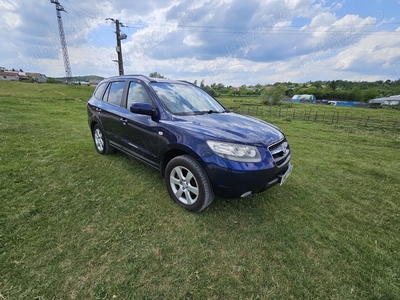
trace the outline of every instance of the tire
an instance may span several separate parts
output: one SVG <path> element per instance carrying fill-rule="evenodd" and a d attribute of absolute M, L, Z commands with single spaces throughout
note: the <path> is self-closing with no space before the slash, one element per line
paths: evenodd
<path fill-rule="evenodd" d="M 189 211 L 194 212 L 200 212 L 210 205 L 214 198 L 214 195 L 208 178 L 202 167 L 196 161 L 196 160 L 189 155 L 183 155 L 173 158 L 167 165 L 165 175 L 166 186 L 171 198 L 177 203 Z"/>
<path fill-rule="evenodd" d="M 96 124 L 93 129 L 92 135 L 93 137 L 94 144 L 96 149 L 99 154 L 106 155 L 110 154 L 114 152 L 114 147 L 110 146 L 108 141 L 105 136 L 104 131 L 100 125 Z"/>

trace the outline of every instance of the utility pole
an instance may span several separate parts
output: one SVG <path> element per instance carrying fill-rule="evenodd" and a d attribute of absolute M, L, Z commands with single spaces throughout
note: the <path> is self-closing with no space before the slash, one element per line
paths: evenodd
<path fill-rule="evenodd" d="M 118 60 L 117 60 L 119 68 L 119 75 L 124 75 L 123 61 L 122 52 L 121 40 L 128 38 L 127 37 L 127 35 L 122 33 L 121 35 L 120 27 L 127 27 L 117 19 L 109 18 L 105 19 L 108 20 L 110 20 L 116 24 L 116 38 L 117 42 L 116 51 L 118 56 Z"/>
<path fill-rule="evenodd" d="M 56 5 L 56 10 L 58 22 L 59 31 L 61 43 L 65 72 L 67 82 L 70 83 L 72 79 L 72 74 L 67 47 L 63 25 L 60 11 L 66 12 L 62 5 L 60 4 L 58 0 L 50 0 L 51 2 L 52 3 Z"/>

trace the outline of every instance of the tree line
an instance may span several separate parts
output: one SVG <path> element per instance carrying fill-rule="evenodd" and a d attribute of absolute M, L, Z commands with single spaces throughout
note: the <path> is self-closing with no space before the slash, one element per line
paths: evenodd
<path fill-rule="evenodd" d="M 306 83 L 278 82 L 274 84 L 269 84 L 243 85 L 235 87 L 221 83 L 214 83 L 207 85 L 202 79 L 199 85 L 197 79 L 193 82 L 214 97 L 223 96 L 253 96 L 267 98 L 291 98 L 295 95 L 302 94 L 309 94 L 314 95 L 317 99 L 357 101 L 363 102 L 367 102 L 372 99 L 380 97 L 385 97 L 400 94 L 400 80 L 393 81 L 389 80 L 384 81 L 380 80 L 375 82 L 361 81 L 357 82 L 344 80 L 320 81 L 310 81 Z M 164 76 L 156 72 L 152 72 L 149 77 L 165 78 Z"/>
<path fill-rule="evenodd" d="M 225 95 L 230 96 L 269 96 L 282 98 L 291 98 L 295 95 L 304 94 L 314 95 L 318 99 L 355 101 L 366 102 L 374 98 L 391 96 L 400 94 L 400 80 L 392 81 L 391 80 L 370 82 L 364 81 L 360 82 L 356 82 L 341 80 L 333 81 L 319 81 L 303 83 L 280 82 L 270 85 L 262 85 L 260 84 L 247 86 L 243 85 L 237 88 L 226 86 L 220 83 L 214 83 L 209 86 L 201 82 L 200 87 L 212 95 L 217 96 Z"/>

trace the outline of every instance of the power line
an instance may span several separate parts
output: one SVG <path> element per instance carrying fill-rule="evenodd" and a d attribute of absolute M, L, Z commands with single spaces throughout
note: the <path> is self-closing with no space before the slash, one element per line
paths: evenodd
<path fill-rule="evenodd" d="M 118 62 L 118 71 L 121 76 L 124 73 L 122 55 L 122 47 L 120 41 L 128 37 L 124 34 L 121 34 L 119 29 L 118 27 L 116 31 L 117 37 L 117 46 L 116 48 L 118 56 L 118 60 L 114 60 L 112 61 Z M 68 13 L 69 17 L 74 21 L 76 25 L 86 32 L 87 35 L 92 37 L 94 42 L 101 47 L 102 46 L 106 48 L 106 49 L 108 48 L 107 47 L 98 36 L 98 35 L 94 33 L 95 37 L 93 37 L 89 31 L 89 30 L 82 27 L 75 20 L 72 16 L 71 13 Z M 82 14 L 77 11 L 76 9 L 71 6 L 73 5 L 66 0 L 65 0 L 71 7 L 71 8 L 77 16 L 82 18 L 83 19 L 90 17 Z M 130 26 L 126 26 L 118 20 L 115 20 L 111 18 L 107 18 L 106 20 L 111 20 L 114 22 L 118 21 L 120 27 L 128 27 Z M 83 21 L 83 22 L 87 27 L 87 28 L 91 27 L 85 22 L 87 21 Z M 109 50 L 105 50 L 109 53 L 112 53 L 108 51 Z M 97 20 L 100 18 L 93 18 Z M 83 10 L 85 9 L 81 8 L 79 8 Z"/>
<path fill-rule="evenodd" d="M 89 37 L 91 38 L 94 44 L 105 49 L 105 51 L 111 58 L 111 51 L 109 51 L 107 46 L 99 36 L 95 33 L 90 31 L 90 25 L 86 22 L 86 18 L 90 18 L 91 17 L 80 13 L 66 0 L 71 9 L 71 11 L 70 12 L 66 12 L 68 17 L 70 18 L 73 23 Z M 79 17 L 80 19 L 79 21 L 74 18 L 73 14 Z M 102 62 L 109 63 L 100 58 Z M 112 68 L 116 68 L 114 64 L 112 64 Z M 98 20 L 101 18 L 91 18 L 94 19 Z M 85 9 L 79 8 L 80 9 L 84 10 Z"/>
<path fill-rule="evenodd" d="M 112 52 L 108 50 L 108 48 L 106 44 L 94 33 L 94 36 L 90 31 L 89 24 L 88 26 L 85 22 L 86 27 L 85 27 L 78 23 L 78 21 L 70 14 L 72 13 L 67 13 L 67 15 L 76 26 L 77 27 L 84 32 L 87 36 L 91 38 L 94 44 L 101 48 L 103 48 L 106 53 L 109 54 L 110 58 L 112 56 Z M 109 64 L 109 62 L 107 62 L 103 59 L 100 56 L 99 59 L 107 64 Z M 113 63 L 112 67 L 114 68 L 115 66 Z"/>
<path fill-rule="evenodd" d="M 75 6 L 68 1 L 68 0 L 63 0 L 66 1 L 69 6 L 78 14 L 78 12 L 72 7 Z M 81 7 L 78 8 L 85 11 L 90 14 L 89 15 L 85 15 L 83 16 L 87 17 L 91 17 L 90 16 L 88 16 L 92 14 L 93 13 Z M 101 19 L 99 18 L 94 18 L 96 19 Z M 95 17 L 92 17 L 93 18 Z"/>
<path fill-rule="evenodd" d="M 195 25 L 191 25 L 176 23 L 154 23 L 148 22 L 146 23 L 141 23 L 131 24 L 130 27 L 139 29 L 152 28 L 156 29 L 160 28 L 164 29 L 169 28 L 178 31 L 185 31 L 190 30 L 190 32 L 225 34 L 245 34 L 251 32 L 255 32 L 261 35 L 271 34 L 296 35 L 300 34 L 303 35 L 318 33 L 329 35 L 334 35 L 346 33 L 363 34 L 394 35 L 399 35 L 399 32 L 377 31 L 379 30 L 367 29 L 363 30 L 362 27 L 371 28 L 383 25 L 395 25 L 400 23 L 392 23 L 376 24 L 364 23 L 344 25 L 333 25 L 319 26 L 318 30 L 306 25 L 276 26 L 272 24 L 269 26 L 244 27 L 238 26 L 217 26 Z"/>

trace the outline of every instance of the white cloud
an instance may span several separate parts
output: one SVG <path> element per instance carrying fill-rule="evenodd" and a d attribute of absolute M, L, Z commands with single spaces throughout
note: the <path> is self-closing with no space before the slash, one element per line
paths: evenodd
<path fill-rule="evenodd" d="M 198 47 L 202 45 L 203 43 L 199 40 L 195 37 L 197 36 L 189 35 L 187 36 L 183 39 L 183 43 L 189 46 Z"/>
<path fill-rule="evenodd" d="M 323 12 L 325 13 L 321 13 L 316 16 L 311 20 L 310 27 L 328 26 L 333 24 L 333 23 L 337 21 L 337 19 L 335 15 L 331 13 L 327 12 Z"/>
<path fill-rule="evenodd" d="M 5 24 L 5 30 L 12 30 L 22 24 L 22 21 L 20 17 L 17 13 L 9 12 L 5 12 L 7 13 L 3 13 L 3 14 L 4 22 L 5 20 L 3 27 Z"/>

